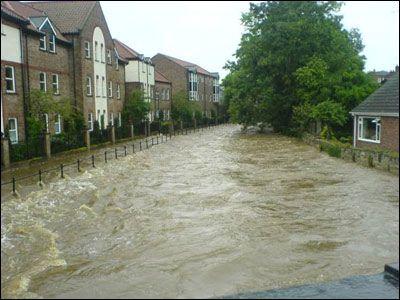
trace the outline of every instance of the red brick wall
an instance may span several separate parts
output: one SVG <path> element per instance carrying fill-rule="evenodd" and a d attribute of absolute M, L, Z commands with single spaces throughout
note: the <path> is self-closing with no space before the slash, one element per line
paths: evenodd
<path fill-rule="evenodd" d="M 159 109 L 163 111 L 164 110 L 170 110 L 171 112 L 171 102 L 172 96 L 171 92 L 172 88 L 171 84 L 162 82 L 155 81 L 155 93 L 158 92 L 159 94 L 159 101 L 156 100 L 152 102 L 154 102 L 153 108 L 155 111 L 159 104 Z M 169 100 L 162 100 L 161 95 L 161 90 L 163 90 L 164 89 L 169 89 L 169 91 L 170 95 Z"/>

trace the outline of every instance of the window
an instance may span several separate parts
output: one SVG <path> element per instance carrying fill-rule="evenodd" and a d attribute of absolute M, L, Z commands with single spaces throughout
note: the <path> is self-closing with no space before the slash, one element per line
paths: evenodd
<path fill-rule="evenodd" d="M 198 92 L 197 94 L 198 88 L 198 78 L 196 73 L 190 72 L 189 75 L 189 96 L 190 100 L 198 100 Z"/>
<path fill-rule="evenodd" d="M 104 46 L 101 42 L 101 48 L 100 46 L 101 52 L 100 51 L 101 57 L 101 62 L 104 63 L 105 62 L 104 55 L 105 57 L 104 52 Z"/>
<path fill-rule="evenodd" d="M 114 116 L 112 112 L 110 114 L 110 118 L 109 122 L 112 127 L 114 124 Z"/>
<path fill-rule="evenodd" d="M 56 50 L 55 43 L 55 35 L 51 35 L 49 41 L 49 51 L 53 53 L 55 53 L 55 48 Z"/>
<path fill-rule="evenodd" d="M 102 97 L 105 97 L 106 95 L 106 87 L 105 78 L 106 77 L 102 76 Z"/>
<path fill-rule="evenodd" d="M 49 117 L 47 113 L 45 113 L 44 116 L 46 128 L 46 132 L 49 132 Z"/>
<path fill-rule="evenodd" d="M 167 110 L 167 120 L 170 120 L 170 110 Z"/>
<path fill-rule="evenodd" d="M 380 143 L 381 126 L 380 119 L 381 118 L 375 117 L 359 117 L 358 120 L 358 139 L 360 140 L 364 140 L 370 142 Z"/>
<path fill-rule="evenodd" d="M 167 116 L 166 111 L 164 108 L 163 113 L 163 121 L 165 121 Z"/>
<path fill-rule="evenodd" d="M 40 42 L 39 49 L 42 50 L 46 51 L 46 35 L 40 37 Z"/>
<path fill-rule="evenodd" d="M 53 74 L 52 76 L 52 80 L 53 94 L 58 95 L 59 93 L 59 81 L 58 74 Z"/>
<path fill-rule="evenodd" d="M 112 64 L 111 50 L 107 49 L 107 60 L 108 64 Z"/>
<path fill-rule="evenodd" d="M 119 68 L 118 58 L 116 54 L 115 60 L 116 64 L 116 70 L 120 69 Z"/>
<path fill-rule="evenodd" d="M 96 97 L 99 97 L 100 95 L 100 89 L 99 91 L 100 87 L 99 81 L 99 77 L 97 74 L 96 76 Z"/>
<path fill-rule="evenodd" d="M 119 111 L 118 116 L 118 126 L 121 127 L 122 125 L 121 111 L 120 113 Z"/>
<path fill-rule="evenodd" d="M 166 89 L 166 100 L 169 100 L 170 98 L 170 90 L 168 89 Z"/>
<path fill-rule="evenodd" d="M 56 119 L 54 124 L 55 128 L 55 134 L 60 134 L 61 132 L 61 118 L 60 114 L 57 114 Z"/>
<path fill-rule="evenodd" d="M 47 90 L 46 81 L 46 74 L 42 72 L 40 73 L 39 74 L 39 78 L 40 90 L 44 92 L 48 91 Z"/>
<path fill-rule="evenodd" d="M 91 57 L 90 54 L 90 42 L 86 41 L 84 42 L 85 58 L 89 58 Z"/>
<path fill-rule="evenodd" d="M 93 95 L 92 94 L 92 87 L 91 78 L 92 77 L 88 76 L 86 78 L 86 94 L 89 96 Z"/>
<path fill-rule="evenodd" d="M 120 84 L 117 84 L 117 92 L 116 90 L 117 95 L 117 99 L 120 99 Z"/>
<path fill-rule="evenodd" d="M 97 120 L 99 120 L 100 116 L 100 110 L 97 110 Z"/>
<path fill-rule="evenodd" d="M 95 41 L 95 60 L 98 61 L 98 43 L 99 42 Z"/>
<path fill-rule="evenodd" d="M 112 81 L 109 81 L 108 92 L 108 97 L 112 98 Z"/>
<path fill-rule="evenodd" d="M 5 74 L 6 88 L 6 92 L 9 93 L 15 93 L 15 78 L 14 67 L 12 66 L 5 66 Z"/>
<path fill-rule="evenodd" d="M 9 138 L 12 144 L 17 144 L 18 142 L 18 134 L 17 119 L 15 118 L 9 118 L 8 122 L 9 132 Z"/>
<path fill-rule="evenodd" d="M 92 113 L 89 113 L 88 116 L 88 129 L 89 131 L 93 131 L 93 117 Z"/>

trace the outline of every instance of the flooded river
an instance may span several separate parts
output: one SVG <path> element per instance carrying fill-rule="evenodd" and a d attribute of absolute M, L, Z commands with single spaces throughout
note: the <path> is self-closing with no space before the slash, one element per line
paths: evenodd
<path fill-rule="evenodd" d="M 399 260 L 399 182 L 396 176 L 333 158 L 295 139 L 276 135 L 242 135 L 239 127 L 231 125 L 175 138 L 149 149 L 84 171 L 61 180 L 46 183 L 43 189 L 36 189 L 18 199 L 9 197 L 1 202 L 1 297 L 90 298 L 194 298 L 212 297 L 340 279 L 352 275 L 380 273 L 385 263 Z"/>

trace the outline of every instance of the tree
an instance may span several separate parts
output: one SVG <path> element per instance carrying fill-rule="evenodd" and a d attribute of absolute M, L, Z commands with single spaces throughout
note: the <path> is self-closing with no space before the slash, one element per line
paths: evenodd
<path fill-rule="evenodd" d="M 129 123 L 131 124 L 141 122 L 148 118 L 148 114 L 150 110 L 150 103 L 146 101 L 144 97 L 144 93 L 140 90 L 136 90 L 126 99 L 122 113 L 122 118 L 125 123 Z"/>
<path fill-rule="evenodd" d="M 188 123 L 192 121 L 193 117 L 193 115 L 196 115 L 196 112 L 200 112 L 201 115 L 201 110 L 199 105 L 197 102 L 189 100 L 186 93 L 182 92 L 177 92 L 174 96 L 172 103 L 172 107 L 171 114 L 173 120 L 186 122 Z"/>
<path fill-rule="evenodd" d="M 335 111 L 340 114 L 344 110 L 346 114 L 369 95 L 377 87 L 363 71 L 365 57 L 360 54 L 363 48 L 360 33 L 356 30 L 346 31 L 341 23 L 342 17 L 337 14 L 342 4 L 335 1 L 268 1 L 258 4 L 250 4 L 250 11 L 242 15 L 242 21 L 247 30 L 243 35 L 238 49 L 235 54 L 236 61 L 227 63 L 225 67 L 230 71 L 223 82 L 226 100 L 229 104 L 229 111 L 234 121 L 246 125 L 262 122 L 272 124 L 275 130 L 285 132 L 301 127 L 306 128 L 306 123 L 319 114 L 309 114 L 313 110 L 318 110 L 330 106 L 334 103 L 340 104 Z M 318 108 L 312 108 L 323 102 L 328 102 Z M 350 123 L 334 122 L 348 127 Z"/>

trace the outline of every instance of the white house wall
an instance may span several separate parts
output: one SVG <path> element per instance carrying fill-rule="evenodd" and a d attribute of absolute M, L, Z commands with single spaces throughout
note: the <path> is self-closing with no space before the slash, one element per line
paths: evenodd
<path fill-rule="evenodd" d="M 93 58 L 95 57 L 95 43 L 97 40 L 98 46 L 98 54 L 99 52 L 98 61 L 93 59 L 94 69 L 94 75 L 93 77 L 95 89 L 95 112 L 96 120 L 100 121 L 100 116 L 104 114 L 104 126 L 107 126 L 108 122 L 107 97 L 107 86 L 106 67 L 106 63 L 101 63 L 101 56 L 106 54 L 101 53 L 101 44 L 103 44 L 103 51 L 105 51 L 105 43 L 104 36 L 101 29 L 98 27 L 96 27 L 93 34 L 93 43 L 92 47 L 93 51 Z M 105 79 L 105 92 L 103 97 L 102 92 L 103 88 L 102 84 L 102 77 L 106 78 Z M 97 88 L 96 84 L 96 76 L 99 76 L 99 80 L 98 83 L 101 87 Z M 98 114 L 98 110 L 100 110 L 100 115 Z"/>
<path fill-rule="evenodd" d="M 1 47 L 1 60 L 4 60 L 14 62 L 21 63 L 21 59 L 20 36 L 20 30 L 16 28 L 3 24 L 2 24 Z"/>

